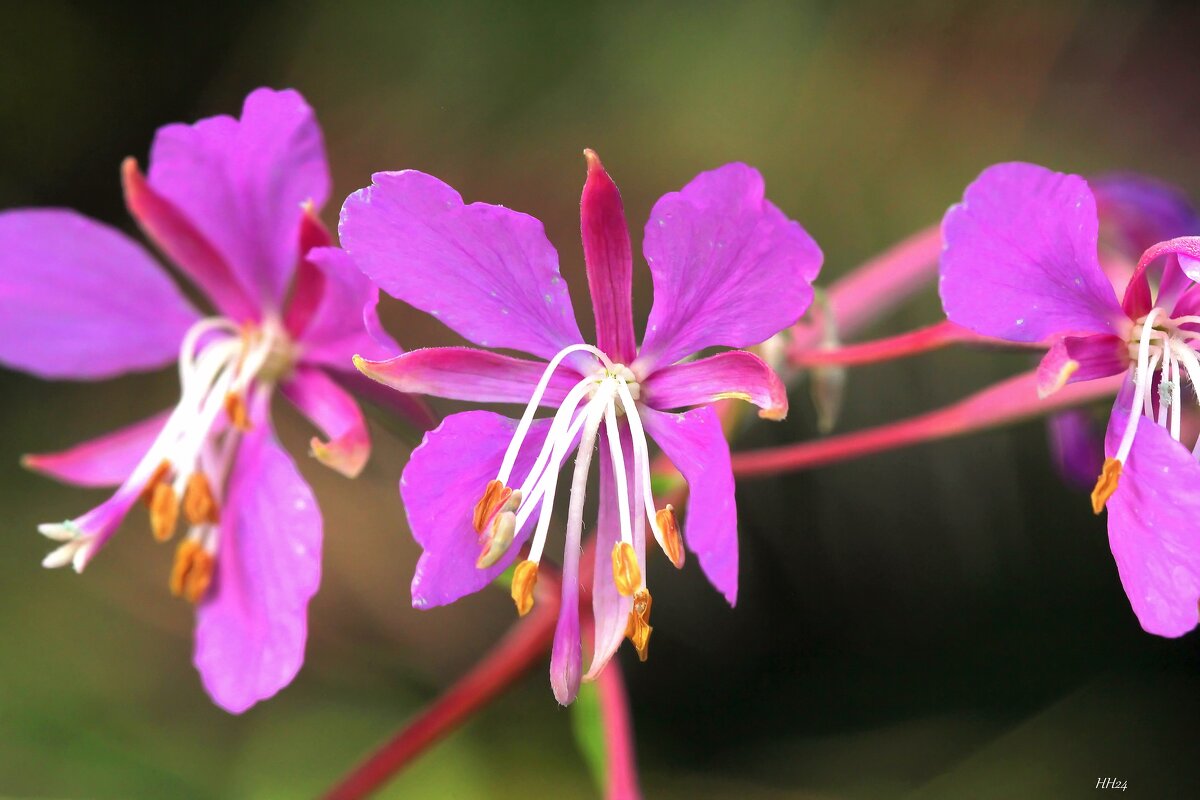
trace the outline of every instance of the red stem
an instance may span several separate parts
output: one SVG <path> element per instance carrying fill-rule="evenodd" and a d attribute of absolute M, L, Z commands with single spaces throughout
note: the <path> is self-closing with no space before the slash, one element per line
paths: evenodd
<path fill-rule="evenodd" d="M 996 384 L 949 406 L 899 422 L 819 440 L 778 447 L 734 453 L 732 459 L 734 476 L 752 477 L 805 469 L 918 443 L 952 437 L 1034 417 L 1115 394 L 1124 378 L 1120 376 L 1072 384 L 1043 400 L 1037 398 L 1035 372 L 1030 371 Z"/>
<path fill-rule="evenodd" d="M 606 800 L 640 800 L 641 796 L 636 767 L 634 736 L 628 700 L 620 667 L 614 658 L 601 672 L 596 680 L 604 731 L 607 768 Z"/>
<path fill-rule="evenodd" d="M 1045 349 L 1041 344 L 1021 345 L 980 335 L 949 321 L 945 320 L 926 327 L 885 338 L 828 349 L 816 348 L 792 351 L 789 355 L 792 365 L 798 367 L 831 366 L 860 366 L 925 353 L 955 344 L 978 344 L 1009 348 L 1023 348 Z"/>

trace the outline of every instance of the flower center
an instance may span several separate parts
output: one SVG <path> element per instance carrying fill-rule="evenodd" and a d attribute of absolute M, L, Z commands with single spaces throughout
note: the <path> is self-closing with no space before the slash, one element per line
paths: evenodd
<path fill-rule="evenodd" d="M 250 408 L 266 401 L 275 382 L 289 373 L 296 360 L 296 349 L 277 320 L 239 326 L 224 318 L 209 318 L 196 323 L 184 337 L 179 357 L 180 397 L 158 436 L 121 487 L 108 502 L 75 520 L 38 526 L 41 533 L 63 544 L 44 561 L 45 566 L 62 566 L 71 562 L 79 571 L 112 534 L 136 501 L 142 500 L 149 509 L 152 530 L 157 540 L 166 541 L 174 535 L 181 513 L 188 523 L 188 534 L 178 548 L 169 586 L 174 594 L 196 602 L 206 594 L 215 566 L 221 503 L 241 434 L 250 428 Z"/>

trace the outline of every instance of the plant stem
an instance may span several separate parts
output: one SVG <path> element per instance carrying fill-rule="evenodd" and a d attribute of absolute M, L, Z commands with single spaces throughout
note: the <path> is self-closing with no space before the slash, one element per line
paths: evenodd
<path fill-rule="evenodd" d="M 633 729 L 623 677 L 617 659 L 612 659 L 596 678 L 604 733 L 607 773 L 606 800 L 640 800 L 641 794 L 637 775 Z"/>
<path fill-rule="evenodd" d="M 858 366 L 917 355 L 957 344 L 976 344 L 1008 349 L 1046 349 L 1042 344 L 1023 345 L 980 335 L 949 321 L 945 320 L 938 323 L 890 337 L 828 349 L 792 350 L 789 354 L 791 364 L 796 367 L 835 366 Z"/>

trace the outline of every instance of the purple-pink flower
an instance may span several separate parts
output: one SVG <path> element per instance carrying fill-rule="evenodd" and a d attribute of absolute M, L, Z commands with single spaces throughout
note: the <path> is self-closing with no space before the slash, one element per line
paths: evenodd
<path fill-rule="evenodd" d="M 591 151 L 581 205 L 583 250 L 596 322 L 596 345 L 584 343 L 554 251 L 537 219 L 503 207 L 463 201 L 451 187 L 415 170 L 375 174 L 372 185 L 347 198 L 338 233 L 356 264 L 387 293 L 423 310 L 481 347 L 523 351 L 537 361 L 462 346 L 417 350 L 387 361 L 355 359 L 362 372 L 398 390 L 463 400 L 527 405 L 520 421 L 482 410 L 455 414 L 424 438 L 401 476 L 400 489 L 413 535 L 424 549 L 411 586 L 415 608 L 447 604 L 488 584 L 510 565 L 528 540 L 530 548 L 515 570 L 511 592 L 520 614 L 531 609 L 538 565 L 547 542 L 561 466 L 577 450 L 570 484 L 560 610 L 551 659 L 551 682 L 556 698 L 565 705 L 575 698 L 582 677 L 595 678 L 627 635 L 645 659 L 651 598 L 646 584 L 646 529 L 677 567 L 684 562 L 684 546 L 673 508 L 656 508 L 650 485 L 649 440 L 653 439 L 689 482 L 690 496 L 683 537 L 712 584 L 733 604 L 737 594 L 736 509 L 728 446 L 712 402 L 726 397 L 757 403 L 764 418 L 782 419 L 788 406 L 784 387 L 770 367 L 752 353 L 736 349 L 690 360 L 709 347 L 740 348 L 759 343 L 794 323 L 807 308 L 823 255 L 807 233 L 764 198 L 763 178 L 752 168 L 734 163 L 702 175 L 657 202 L 646 225 L 643 249 L 654 283 L 654 300 L 640 349 L 635 338 L 631 296 L 633 253 L 618 189 Z M 600 461 L 597 545 L 592 590 L 595 629 L 591 667 L 583 676 L 578 594 L 585 491 L 597 442 Z M 551 417 L 535 418 L 539 405 L 555 410 Z"/>
<path fill-rule="evenodd" d="M 1105 442 L 1105 463 L 1091 498 L 1097 514 L 1107 505 L 1110 545 L 1134 612 L 1146 632 L 1179 637 L 1200 622 L 1200 482 L 1199 443 L 1192 447 L 1182 441 L 1186 382 L 1195 397 L 1200 368 L 1196 347 L 1200 332 L 1200 237 L 1175 238 L 1149 246 L 1137 262 L 1120 301 L 1098 258 L 1097 199 L 1084 179 L 1017 162 L 986 169 L 945 217 L 940 292 L 948 319 L 985 335 L 1020 342 L 1045 342 L 1051 345 L 1039 368 L 1039 392 L 1049 394 L 1069 382 L 1126 373 L 1127 377 L 1114 405 Z"/>
<path fill-rule="evenodd" d="M 238 713 L 289 684 L 304 660 L 307 604 L 319 585 L 323 520 L 311 491 L 273 434 L 269 405 L 276 386 L 328 439 L 312 439 L 313 455 L 349 477 L 359 473 L 370 451 L 362 412 L 342 384 L 361 380 L 350 359 L 357 352 L 386 357 L 400 350 L 381 333 L 374 310 L 378 294 L 340 251 L 327 247 L 330 238 L 314 214 L 328 197 L 329 179 L 321 132 L 311 109 L 297 92 L 260 89 L 247 96 L 240 120 L 225 115 L 161 128 L 154 139 L 146 177 L 129 158 L 121 170 L 128 208 L 146 234 L 213 306 L 210 316 L 196 309 L 149 253 L 116 229 L 63 209 L 20 209 L 0 213 L 0 363 L 45 378 L 95 380 L 178 362 L 181 398 L 171 410 L 63 452 L 26 457 L 27 466 L 78 486 L 117 487 L 110 499 L 78 517 L 39 527 L 57 546 L 43 565 L 84 569 L 140 500 L 148 506 L 155 537 L 168 540 L 183 517 L 187 532 L 177 551 L 169 588 L 197 605 L 195 663 L 208 692 L 223 709 Z"/>

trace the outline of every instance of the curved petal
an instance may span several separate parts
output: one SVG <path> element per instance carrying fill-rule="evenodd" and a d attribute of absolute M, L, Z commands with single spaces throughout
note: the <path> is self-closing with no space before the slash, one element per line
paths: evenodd
<path fill-rule="evenodd" d="M 1125 591 L 1144 631 L 1166 637 L 1178 637 L 1195 628 L 1200 618 L 1200 495 L 1194 490 L 1200 483 L 1200 466 L 1183 445 L 1175 441 L 1165 429 L 1142 417 L 1132 449 L 1124 465 L 1117 489 L 1107 502 L 1110 544 Z M 1106 442 L 1106 454 L 1113 456 L 1126 426 L 1127 413 L 1114 408 Z"/>
<path fill-rule="evenodd" d="M 302 205 L 308 201 L 320 207 L 328 196 L 329 180 L 322 135 L 313 112 L 298 92 L 291 90 L 277 91 L 261 88 L 246 97 L 240 120 L 227 116 L 208 117 L 192 125 L 174 124 L 159 129 L 152 147 L 149 166 L 149 185 L 183 212 L 198 231 L 215 247 L 241 282 L 246 292 L 266 309 L 278 311 L 298 261 Z"/>
<path fill-rule="evenodd" d="M 1129 349 L 1124 339 L 1114 335 L 1101 334 L 1081 337 L 1064 337 L 1055 342 L 1042 359 L 1037 370 L 1038 397 L 1047 397 L 1069 383 L 1105 377 L 1123 372 L 1129 365 Z"/>
<path fill-rule="evenodd" d="M 736 605 L 738 580 L 737 514 L 729 449 L 718 415 L 710 405 L 681 414 L 673 414 L 640 408 L 645 429 L 688 482 L 689 489 L 684 535 L 688 547 L 696 553 L 702 569 L 715 588 L 722 593 L 731 605 Z"/>
<path fill-rule="evenodd" d="M 954 322 L 982 334 L 1011 341 L 1036 342 L 1061 333 L 1118 333 L 1117 324 L 1125 318 L 1111 285 L 1100 267 L 1097 252 L 1098 225 L 1094 198 L 1084 179 L 1024 163 L 1004 163 L 987 168 L 966 190 L 963 201 L 949 210 L 943 221 L 944 249 L 941 260 L 939 289 L 946 315 Z"/>
<path fill-rule="evenodd" d="M 254 414 L 255 425 L 240 443 L 222 512 L 214 582 L 205 600 L 198 606 L 194 663 L 211 698 L 226 711 L 238 714 L 290 684 L 303 662 L 307 630 L 307 608 L 320 583 L 323 524 L 314 496 L 289 457 L 276 440 L 263 403 Z"/>
<path fill-rule="evenodd" d="M 614 464 L 607 441 L 605 431 L 601 431 L 599 449 L 600 466 L 598 510 L 592 592 L 594 641 L 592 660 L 584 680 L 594 680 L 615 653 L 624 640 L 630 612 L 633 606 L 633 597 L 619 594 L 613 579 L 612 562 L 608 556 L 620 539 L 621 533 Z M 622 451 L 626 463 L 620 466 L 625 469 L 632 497 L 630 503 L 635 524 L 644 525 L 642 494 L 639 471 L 632 468 L 632 439 L 627 426 L 622 426 Z M 645 537 L 634 537 L 642 552 L 636 552 L 643 569 L 647 568 L 644 549 Z"/>
<path fill-rule="evenodd" d="M 390 414 L 396 415 L 419 432 L 431 430 L 438 425 L 439 421 L 421 397 L 395 391 L 370 379 L 355 369 L 343 370 L 330 367 L 327 372 L 337 383 L 356 397 L 369 402 Z"/>
<path fill-rule="evenodd" d="M 175 360 L 185 332 L 200 317 L 161 268 L 139 245 L 115 229 L 68 210 L 40 209 L 0 212 L 0 363 L 45 378 L 101 379 L 132 371 L 156 369 Z"/>
<path fill-rule="evenodd" d="M 460 195 L 437 178 L 415 171 L 375 173 L 372 185 L 349 196 L 342 208 L 339 234 L 343 247 L 351 253 L 356 263 L 384 292 L 434 316 L 468 340 L 485 347 L 515 349 L 549 359 L 565 347 L 582 341 L 566 286 L 559 273 L 557 255 L 536 218 L 501 207 L 479 203 L 464 205 Z"/>
<path fill-rule="evenodd" d="M 318 248 L 311 251 L 302 262 L 297 283 L 297 293 L 305 292 L 292 300 L 311 304 L 310 312 L 292 319 L 303 326 L 293 333 L 302 349 L 304 362 L 346 370 L 352 369 L 354 356 L 359 355 L 372 359 L 385 359 L 402 352 L 402 348 L 383 329 L 377 314 L 378 291 L 356 267 L 348 254 L 337 248 Z"/>
<path fill-rule="evenodd" d="M 696 361 L 671 365 L 654 371 L 641 385 L 642 401 L 653 408 L 664 410 L 709 404 L 722 399 L 738 399 L 753 403 L 761 408 L 759 416 L 777 421 L 786 417 L 788 406 L 786 388 L 774 370 L 759 357 L 746 351 L 730 351 Z"/>
<path fill-rule="evenodd" d="M 1104 457 L 1102 432 L 1088 410 L 1076 408 L 1049 415 L 1047 419 L 1047 430 L 1053 464 L 1061 478 L 1070 486 L 1090 492 L 1102 470 Z"/>
<path fill-rule="evenodd" d="M 472 524 L 472 511 L 488 482 L 496 477 L 506 450 L 517 426 L 517 421 L 490 412 L 474 411 L 448 416 L 438 428 L 426 434 L 420 446 L 413 451 L 400 479 L 400 492 L 412 534 L 424 551 L 418 562 L 411 587 L 413 607 L 422 609 L 450 603 L 487 585 L 513 561 L 533 527 L 535 516 L 517 533 L 507 553 L 491 568 L 479 569 L 474 565 L 479 554 L 478 538 Z M 522 446 L 513 473 L 521 476 L 530 470 L 550 427 L 551 419 L 535 421 Z"/>
<path fill-rule="evenodd" d="M 585 149 L 588 170 L 581 200 L 581 231 L 585 263 L 596 322 L 597 346 L 616 362 L 628 364 L 635 358 L 637 345 L 633 327 L 632 306 L 632 255 L 629 232 L 619 191 L 594 152 Z"/>
<path fill-rule="evenodd" d="M 1139 254 L 1156 243 L 1181 236 L 1200 233 L 1200 220 L 1185 193 L 1177 187 L 1150 177 L 1134 173 L 1115 173 L 1088 180 L 1096 201 L 1102 231 L 1110 231 L 1133 256 Z"/>
<path fill-rule="evenodd" d="M 816 277 L 824 256 L 804 229 L 765 199 L 762 175 L 746 165 L 734 163 L 699 175 L 679 192 L 667 194 L 656 203 L 645 228 L 644 253 L 653 278 L 654 301 L 639 359 L 647 365 L 669 364 L 709 346 L 743 347 L 759 343 L 793 324 L 805 311 L 812 299 L 811 281 Z"/>
<path fill-rule="evenodd" d="M 528 361 L 468 347 L 422 348 L 384 361 L 355 360 L 355 364 L 363 374 L 398 391 L 466 401 L 528 404 L 547 366 L 545 362 Z M 542 399 L 541 405 L 557 407 L 580 378 L 573 372 L 559 368 L 551 378 Z"/>
<path fill-rule="evenodd" d="M 321 370 L 311 366 L 300 365 L 280 387 L 283 394 L 317 427 L 325 434 L 329 441 L 323 443 L 317 436 L 311 439 L 312 454 L 318 461 L 350 478 L 357 477 L 369 458 L 371 445 L 365 421 L 357 403 L 350 395 Z"/>
<path fill-rule="evenodd" d="M 148 451 L 166 423 L 171 412 L 167 410 L 146 419 L 59 452 L 39 454 L 28 454 L 22 457 L 22 466 L 67 483 L 85 487 L 98 487 L 117 486 L 124 482 Z"/>

